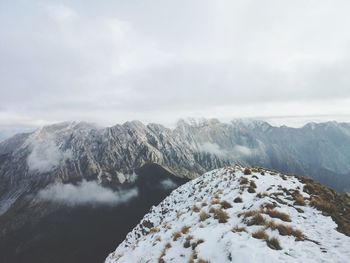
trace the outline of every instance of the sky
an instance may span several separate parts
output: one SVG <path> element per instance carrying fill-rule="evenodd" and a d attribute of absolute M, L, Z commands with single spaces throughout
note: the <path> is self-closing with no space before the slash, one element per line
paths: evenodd
<path fill-rule="evenodd" d="M 324 121 L 329 120 L 350 121 L 350 2 L 334 0 L 265 0 L 183 0 L 73 1 L 0 0 L 0 127 L 34 127 L 62 121 L 87 121 L 109 126 L 114 124 L 136 119 L 146 122 L 156 122 L 171 126 L 177 119 L 191 117 L 217 118 L 226 121 L 236 118 L 255 118 L 267 120 L 274 124 L 299 125 L 308 121 Z"/>

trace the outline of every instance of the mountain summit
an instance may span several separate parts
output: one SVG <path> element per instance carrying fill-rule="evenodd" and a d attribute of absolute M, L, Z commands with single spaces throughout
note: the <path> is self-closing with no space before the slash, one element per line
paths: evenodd
<path fill-rule="evenodd" d="M 333 191 L 311 180 L 283 174 L 260 168 L 252 169 L 236 166 L 211 171 L 198 178 L 191 181 L 175 190 L 156 207 L 152 207 L 150 211 L 118 247 L 107 259 L 105 263 L 142 262 L 273 262 L 347 262 L 350 257 L 350 199 L 344 196 L 340 196 Z"/>

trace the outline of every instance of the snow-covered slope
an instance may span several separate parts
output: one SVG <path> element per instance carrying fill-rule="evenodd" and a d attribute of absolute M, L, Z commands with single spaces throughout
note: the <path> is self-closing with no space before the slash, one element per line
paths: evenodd
<path fill-rule="evenodd" d="M 151 210 L 118 247 L 115 252 L 110 254 L 106 260 L 107 263 L 126 262 L 237 262 L 337 262 L 341 263 L 349 262 L 350 254 L 350 243 L 348 218 L 350 207 L 348 198 L 345 202 L 333 191 L 310 180 L 292 176 L 287 176 L 261 168 L 257 169 L 250 169 L 235 166 L 211 171 L 198 178 L 193 180 L 173 191 L 171 195 Z M 342 202 L 342 208 L 337 207 Z"/>

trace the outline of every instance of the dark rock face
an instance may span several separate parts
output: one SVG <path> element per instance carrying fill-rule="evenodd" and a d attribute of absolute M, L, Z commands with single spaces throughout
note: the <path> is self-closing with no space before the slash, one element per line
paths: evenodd
<path fill-rule="evenodd" d="M 29 197 L 18 200 L 0 219 L 1 230 L 0 235 L 0 262 L 9 263 L 21 262 L 52 263 L 68 262 L 69 263 L 84 262 L 88 263 L 103 262 L 105 258 L 117 245 L 123 241 L 126 235 L 150 209 L 152 205 L 156 205 L 162 200 L 175 188 L 189 180 L 176 177 L 157 165 L 146 165 L 137 171 L 138 176 L 135 182 L 123 184 L 123 190 L 137 187 L 139 195 L 126 203 L 114 206 L 104 205 L 83 205 L 71 207 L 60 204 L 36 200 Z M 172 188 L 162 186 L 163 180 L 171 180 Z"/>

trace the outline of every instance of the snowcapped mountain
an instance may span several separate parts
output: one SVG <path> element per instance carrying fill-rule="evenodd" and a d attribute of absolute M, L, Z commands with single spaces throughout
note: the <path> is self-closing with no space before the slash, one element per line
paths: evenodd
<path fill-rule="evenodd" d="M 214 170 L 181 186 L 175 190 L 157 206 L 152 207 L 150 211 L 118 247 L 115 251 L 108 256 L 106 263 L 139 262 L 274 262 L 348 262 L 350 255 L 350 198 L 336 194 L 333 190 L 322 186 L 309 179 L 286 175 L 260 168 L 250 169 L 237 166 Z"/>
<path fill-rule="evenodd" d="M 298 129 L 285 127 L 274 127 L 263 121 L 237 120 L 230 123 L 222 123 L 214 119 L 196 121 L 179 121 L 175 129 L 170 129 L 158 124 L 145 125 L 138 121 L 127 122 L 122 125 L 104 128 L 87 123 L 69 122 L 46 126 L 33 133 L 20 134 L 0 143 L 0 193 L 6 192 L 6 189 L 30 189 L 36 186 L 39 179 L 42 186 L 58 180 L 65 182 L 84 179 L 97 180 L 103 183 L 121 183 L 137 169 L 148 163 L 157 163 L 179 177 L 194 178 L 207 171 L 217 168 L 238 163 L 267 167 L 285 172 L 311 176 L 324 183 L 341 191 L 350 188 L 350 124 L 333 122 L 317 124 L 312 123 Z"/>

